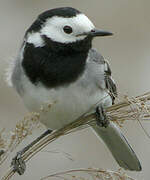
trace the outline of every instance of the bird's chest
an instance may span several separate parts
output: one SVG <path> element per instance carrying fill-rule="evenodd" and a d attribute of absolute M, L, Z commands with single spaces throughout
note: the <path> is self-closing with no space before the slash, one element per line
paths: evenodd
<path fill-rule="evenodd" d="M 23 99 L 25 104 L 30 111 L 39 111 L 42 107 L 46 109 L 42 111 L 40 121 L 48 127 L 52 129 L 57 129 L 62 127 L 66 124 L 73 121 L 74 120 L 87 111 L 102 98 L 107 95 L 105 91 L 100 89 L 93 83 L 88 84 L 84 78 L 85 77 L 81 77 L 79 80 L 74 83 L 70 85 L 59 88 L 53 89 L 54 88 L 49 89 L 45 88 L 42 86 L 35 86 L 28 81 L 25 83 Z"/>

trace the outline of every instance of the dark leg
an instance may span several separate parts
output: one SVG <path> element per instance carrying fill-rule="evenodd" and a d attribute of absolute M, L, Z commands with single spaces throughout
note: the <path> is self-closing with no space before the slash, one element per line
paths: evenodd
<path fill-rule="evenodd" d="M 109 122 L 108 117 L 107 117 L 103 107 L 102 106 L 98 106 L 96 109 L 96 117 L 97 125 L 101 127 L 105 127 L 106 128 L 108 126 Z"/>
<path fill-rule="evenodd" d="M 13 169 L 16 173 L 17 171 L 19 175 L 21 175 L 25 172 L 26 168 L 26 165 L 23 159 L 22 160 L 22 155 L 34 145 L 46 136 L 52 132 L 53 131 L 49 129 L 45 131 L 45 132 L 32 142 L 20 151 L 18 152 L 16 156 L 12 159 L 11 166 L 13 166 Z"/>

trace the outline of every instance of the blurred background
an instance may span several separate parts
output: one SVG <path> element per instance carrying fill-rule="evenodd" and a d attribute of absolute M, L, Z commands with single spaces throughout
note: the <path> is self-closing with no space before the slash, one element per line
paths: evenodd
<path fill-rule="evenodd" d="M 4 75 L 9 64 L 16 56 L 26 30 L 40 13 L 48 9 L 64 6 L 70 6 L 78 9 L 86 14 L 94 23 L 96 27 L 111 31 L 114 33 L 114 37 L 99 38 L 95 39 L 93 45 L 102 53 L 105 58 L 109 59 L 110 64 L 112 69 L 114 78 L 117 83 L 120 94 L 124 94 L 130 96 L 134 96 L 142 94 L 150 90 L 150 84 L 149 80 L 150 74 L 150 25 L 149 21 L 150 13 L 150 0 L 138 0 L 134 1 L 128 0 L 77 0 L 73 1 L 69 0 L 13 0 L 0 0 L 0 129 L 5 128 L 8 130 L 13 128 L 16 122 L 23 118 L 27 111 L 19 97 L 14 90 L 7 85 Z M 119 167 L 112 157 L 108 150 L 103 143 L 99 141 L 95 135 L 90 129 L 87 129 L 61 138 L 48 146 L 31 160 L 27 165 L 27 172 L 22 176 L 15 175 L 12 179 L 19 180 L 31 179 L 36 180 L 49 174 L 75 168 L 87 168 L 91 167 L 102 168 L 113 170 L 117 170 Z M 138 180 L 148 180 L 150 176 L 149 165 L 150 167 L 150 140 L 144 133 L 138 123 L 134 122 L 127 122 L 122 129 L 122 130 L 129 140 L 133 148 L 137 154 L 141 162 L 143 168 L 142 172 L 127 172 L 127 174 Z M 38 131 L 29 137 L 18 147 L 16 151 L 20 149 L 37 136 Z M 63 153 L 51 153 L 47 151 L 56 151 L 65 152 L 70 154 L 74 160 L 74 161 L 69 160 Z M 142 124 L 150 135 L 150 122 Z M 8 166 L 7 162 L 4 167 L 0 170 L 0 174 L 4 174 Z M 39 130 L 42 132 L 44 128 Z"/>

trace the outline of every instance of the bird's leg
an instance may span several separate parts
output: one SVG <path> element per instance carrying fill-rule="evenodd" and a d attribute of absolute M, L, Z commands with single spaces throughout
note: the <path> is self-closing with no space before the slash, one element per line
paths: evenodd
<path fill-rule="evenodd" d="M 101 127 L 106 127 L 104 128 L 108 127 L 109 121 L 109 120 L 105 112 L 103 107 L 102 106 L 98 106 L 97 108 L 96 106 L 96 119 L 97 125 Z"/>
<path fill-rule="evenodd" d="M 46 136 L 52 132 L 53 131 L 49 129 L 47 130 L 41 135 L 28 145 L 20 151 L 16 153 L 18 154 L 12 159 L 11 166 L 13 166 L 13 170 L 14 172 L 18 172 L 19 175 L 22 175 L 25 171 L 26 169 L 26 165 L 23 159 L 22 160 L 22 155 L 34 145 Z"/>

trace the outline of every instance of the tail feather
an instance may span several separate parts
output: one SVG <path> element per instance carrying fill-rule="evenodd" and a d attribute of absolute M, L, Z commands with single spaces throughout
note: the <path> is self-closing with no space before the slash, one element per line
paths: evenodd
<path fill-rule="evenodd" d="M 114 123 L 110 122 L 110 124 L 105 128 L 106 127 L 93 126 L 94 131 L 95 129 L 96 134 L 102 138 L 104 142 L 111 152 L 113 156 L 119 165 L 121 167 L 127 170 L 136 171 L 141 171 L 142 169 L 141 165 L 135 153 L 124 136 L 121 132 L 120 130 Z"/>

